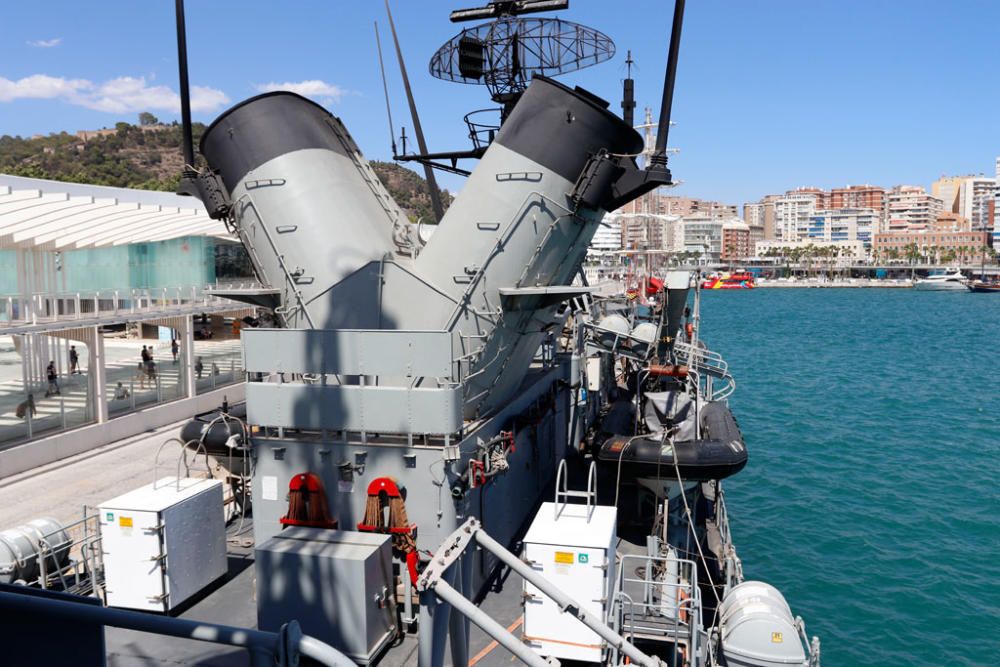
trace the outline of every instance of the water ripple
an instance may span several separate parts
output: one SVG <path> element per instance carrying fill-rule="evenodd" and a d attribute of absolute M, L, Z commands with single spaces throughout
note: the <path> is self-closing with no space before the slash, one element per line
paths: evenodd
<path fill-rule="evenodd" d="M 769 290 L 705 295 L 703 335 L 726 357 L 739 385 L 731 401 L 751 452 L 747 469 L 726 484 L 736 541 L 748 577 L 772 582 L 784 591 L 794 612 L 805 618 L 809 632 L 822 637 L 824 665 L 995 664 L 1000 651 L 1000 495 L 995 480 L 1000 445 L 999 372 L 1000 297 L 994 295 L 921 293 L 908 290 Z"/>

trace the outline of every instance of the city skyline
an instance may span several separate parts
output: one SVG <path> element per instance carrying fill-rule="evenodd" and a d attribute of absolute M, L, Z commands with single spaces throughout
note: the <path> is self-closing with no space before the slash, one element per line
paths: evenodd
<path fill-rule="evenodd" d="M 1000 4 L 910 2 L 903 12 L 896 4 L 843 0 L 806 3 L 776 0 L 762 9 L 752 4 L 708 0 L 688 6 L 681 52 L 670 143 L 682 151 L 671 158 L 671 169 L 682 183 L 675 193 L 739 203 L 801 184 L 829 188 L 849 183 L 927 184 L 942 174 L 989 173 L 989 160 L 1000 148 L 1000 129 L 993 116 L 1000 89 L 988 82 L 994 44 L 992 28 L 1000 19 Z M 224 108 L 264 90 L 288 86 L 315 98 L 343 119 L 369 159 L 391 158 L 372 23 L 380 22 L 397 135 L 404 124 L 411 132 L 382 2 L 294 3 L 277 11 L 266 2 L 225 3 L 187 0 L 188 42 L 197 121 L 211 122 Z M 109 127 L 146 109 L 168 122 L 175 119 L 176 64 L 172 4 L 110 0 L 98 6 L 55 0 L 43 4 L 18 3 L 7 8 L 0 36 L 0 134 L 28 135 Z M 599 28 L 617 42 L 614 60 L 561 78 L 568 84 L 588 87 L 618 109 L 627 50 L 634 54 L 637 109 L 658 105 L 670 18 L 669 4 L 645 0 L 629 3 L 627 11 L 609 11 L 610 4 L 574 0 L 563 18 Z M 434 51 L 460 29 L 446 20 L 450 9 L 471 4 L 452 0 L 412 3 L 396 0 L 392 5 L 429 145 L 438 150 L 465 147 L 462 114 L 489 104 L 482 88 L 438 81 L 427 74 L 425 65 Z M 462 179 L 443 174 L 442 185 L 460 190 Z M 825 39 L 825 26 L 844 26 L 835 39 Z M 955 104 L 975 89 L 977 104 Z"/>

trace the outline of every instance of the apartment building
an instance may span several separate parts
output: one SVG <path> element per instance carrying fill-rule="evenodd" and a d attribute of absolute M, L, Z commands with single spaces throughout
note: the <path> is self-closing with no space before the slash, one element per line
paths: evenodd
<path fill-rule="evenodd" d="M 886 231 L 893 232 L 926 229 L 930 229 L 938 217 L 943 211 L 943 203 L 941 199 L 929 195 L 923 187 L 917 186 L 900 185 L 895 187 L 887 194 L 886 215 Z"/>
<path fill-rule="evenodd" d="M 774 211 L 774 239 L 784 241 L 797 241 L 807 239 L 810 220 L 819 208 L 822 197 L 822 191 L 818 194 L 813 191 L 805 189 L 799 189 L 778 197 L 773 201 Z"/>
<path fill-rule="evenodd" d="M 993 244 L 995 248 L 1000 247 L 1000 155 L 995 159 L 995 176 L 998 186 L 994 196 L 993 234 Z"/>
<path fill-rule="evenodd" d="M 723 244 L 723 230 L 724 222 L 703 213 L 683 218 L 683 250 L 692 253 L 696 253 L 699 258 L 708 262 L 717 262 L 721 260 Z"/>
<path fill-rule="evenodd" d="M 623 249 L 622 223 L 620 217 L 612 214 L 606 214 L 601 224 L 598 228 L 590 244 L 588 252 L 594 254 L 598 254 L 617 251 Z"/>
<path fill-rule="evenodd" d="M 919 255 L 938 262 L 945 253 L 954 253 L 957 258 L 968 261 L 980 258 L 989 244 L 991 232 L 983 231 L 956 231 L 925 229 L 893 231 L 876 234 L 873 244 L 873 250 L 876 257 L 883 258 L 896 258 L 907 259 L 908 249 L 915 246 Z"/>
<path fill-rule="evenodd" d="M 970 175 L 965 176 L 942 176 L 931 184 L 931 195 L 942 200 L 944 212 L 959 213 L 959 191 L 963 180 L 973 177 Z"/>
<path fill-rule="evenodd" d="M 736 218 L 724 222 L 721 229 L 722 237 L 720 258 L 724 261 L 734 261 L 745 260 L 753 255 L 753 246 L 750 226 L 740 219 Z"/>
<path fill-rule="evenodd" d="M 995 199 L 997 191 L 997 179 L 992 177 L 977 176 L 964 178 L 959 186 L 957 213 L 969 219 L 973 230 L 986 230 L 994 228 L 994 217 Z"/>
<path fill-rule="evenodd" d="M 768 195 L 757 202 L 748 202 L 743 204 L 743 220 L 753 229 L 760 229 L 763 235 L 763 239 L 774 239 L 776 236 L 774 202 L 778 197 L 778 195 Z"/>
<path fill-rule="evenodd" d="M 881 211 L 874 208 L 852 208 L 844 207 L 817 211 L 811 216 L 808 231 L 808 239 L 815 241 L 861 241 L 867 249 L 871 247 L 873 235 L 880 231 L 880 225 L 882 217 Z"/>
<path fill-rule="evenodd" d="M 879 186 L 868 184 L 864 185 L 849 185 L 845 187 L 831 189 L 825 200 L 823 208 L 828 209 L 870 209 L 875 211 L 881 216 L 885 209 L 887 193 L 885 189 Z"/>

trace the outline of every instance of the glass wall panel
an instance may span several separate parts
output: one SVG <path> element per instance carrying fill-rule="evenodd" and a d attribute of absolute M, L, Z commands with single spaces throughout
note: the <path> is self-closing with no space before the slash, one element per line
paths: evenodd
<path fill-rule="evenodd" d="M 229 383 L 243 381 L 242 356 L 239 333 L 242 322 L 233 318 L 212 316 L 207 319 L 207 323 L 199 320 L 195 322 L 196 337 L 195 344 L 196 361 L 195 365 L 197 390 L 199 394 Z"/>
<path fill-rule="evenodd" d="M 86 371 L 70 374 L 68 362 L 58 359 L 58 373 L 54 382 L 50 383 L 45 379 L 34 381 L 25 386 L 23 378 L 20 348 L 11 336 L 0 336 L 0 448 L 9 445 L 87 424 L 95 421 L 94 405 Z M 53 348 L 59 350 L 63 349 L 53 344 Z"/>
<path fill-rule="evenodd" d="M 112 289 L 147 289 L 209 284 L 215 281 L 214 239 L 203 237 L 187 237 L 157 242 L 61 252 L 61 269 L 65 274 L 65 290 L 70 292 Z"/>

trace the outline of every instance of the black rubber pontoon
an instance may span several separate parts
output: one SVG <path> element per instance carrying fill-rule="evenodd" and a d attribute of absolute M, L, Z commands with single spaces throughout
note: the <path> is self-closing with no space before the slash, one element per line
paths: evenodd
<path fill-rule="evenodd" d="M 599 462 L 616 466 L 620 464 L 623 478 L 652 477 L 659 478 L 675 476 L 675 462 L 683 479 L 693 481 L 705 481 L 723 479 L 740 471 L 747 464 L 748 454 L 735 418 L 725 404 L 718 402 L 702 406 L 700 416 L 703 438 L 677 441 L 663 438 L 662 433 L 634 436 L 614 435 L 603 442 L 596 456 Z"/>

